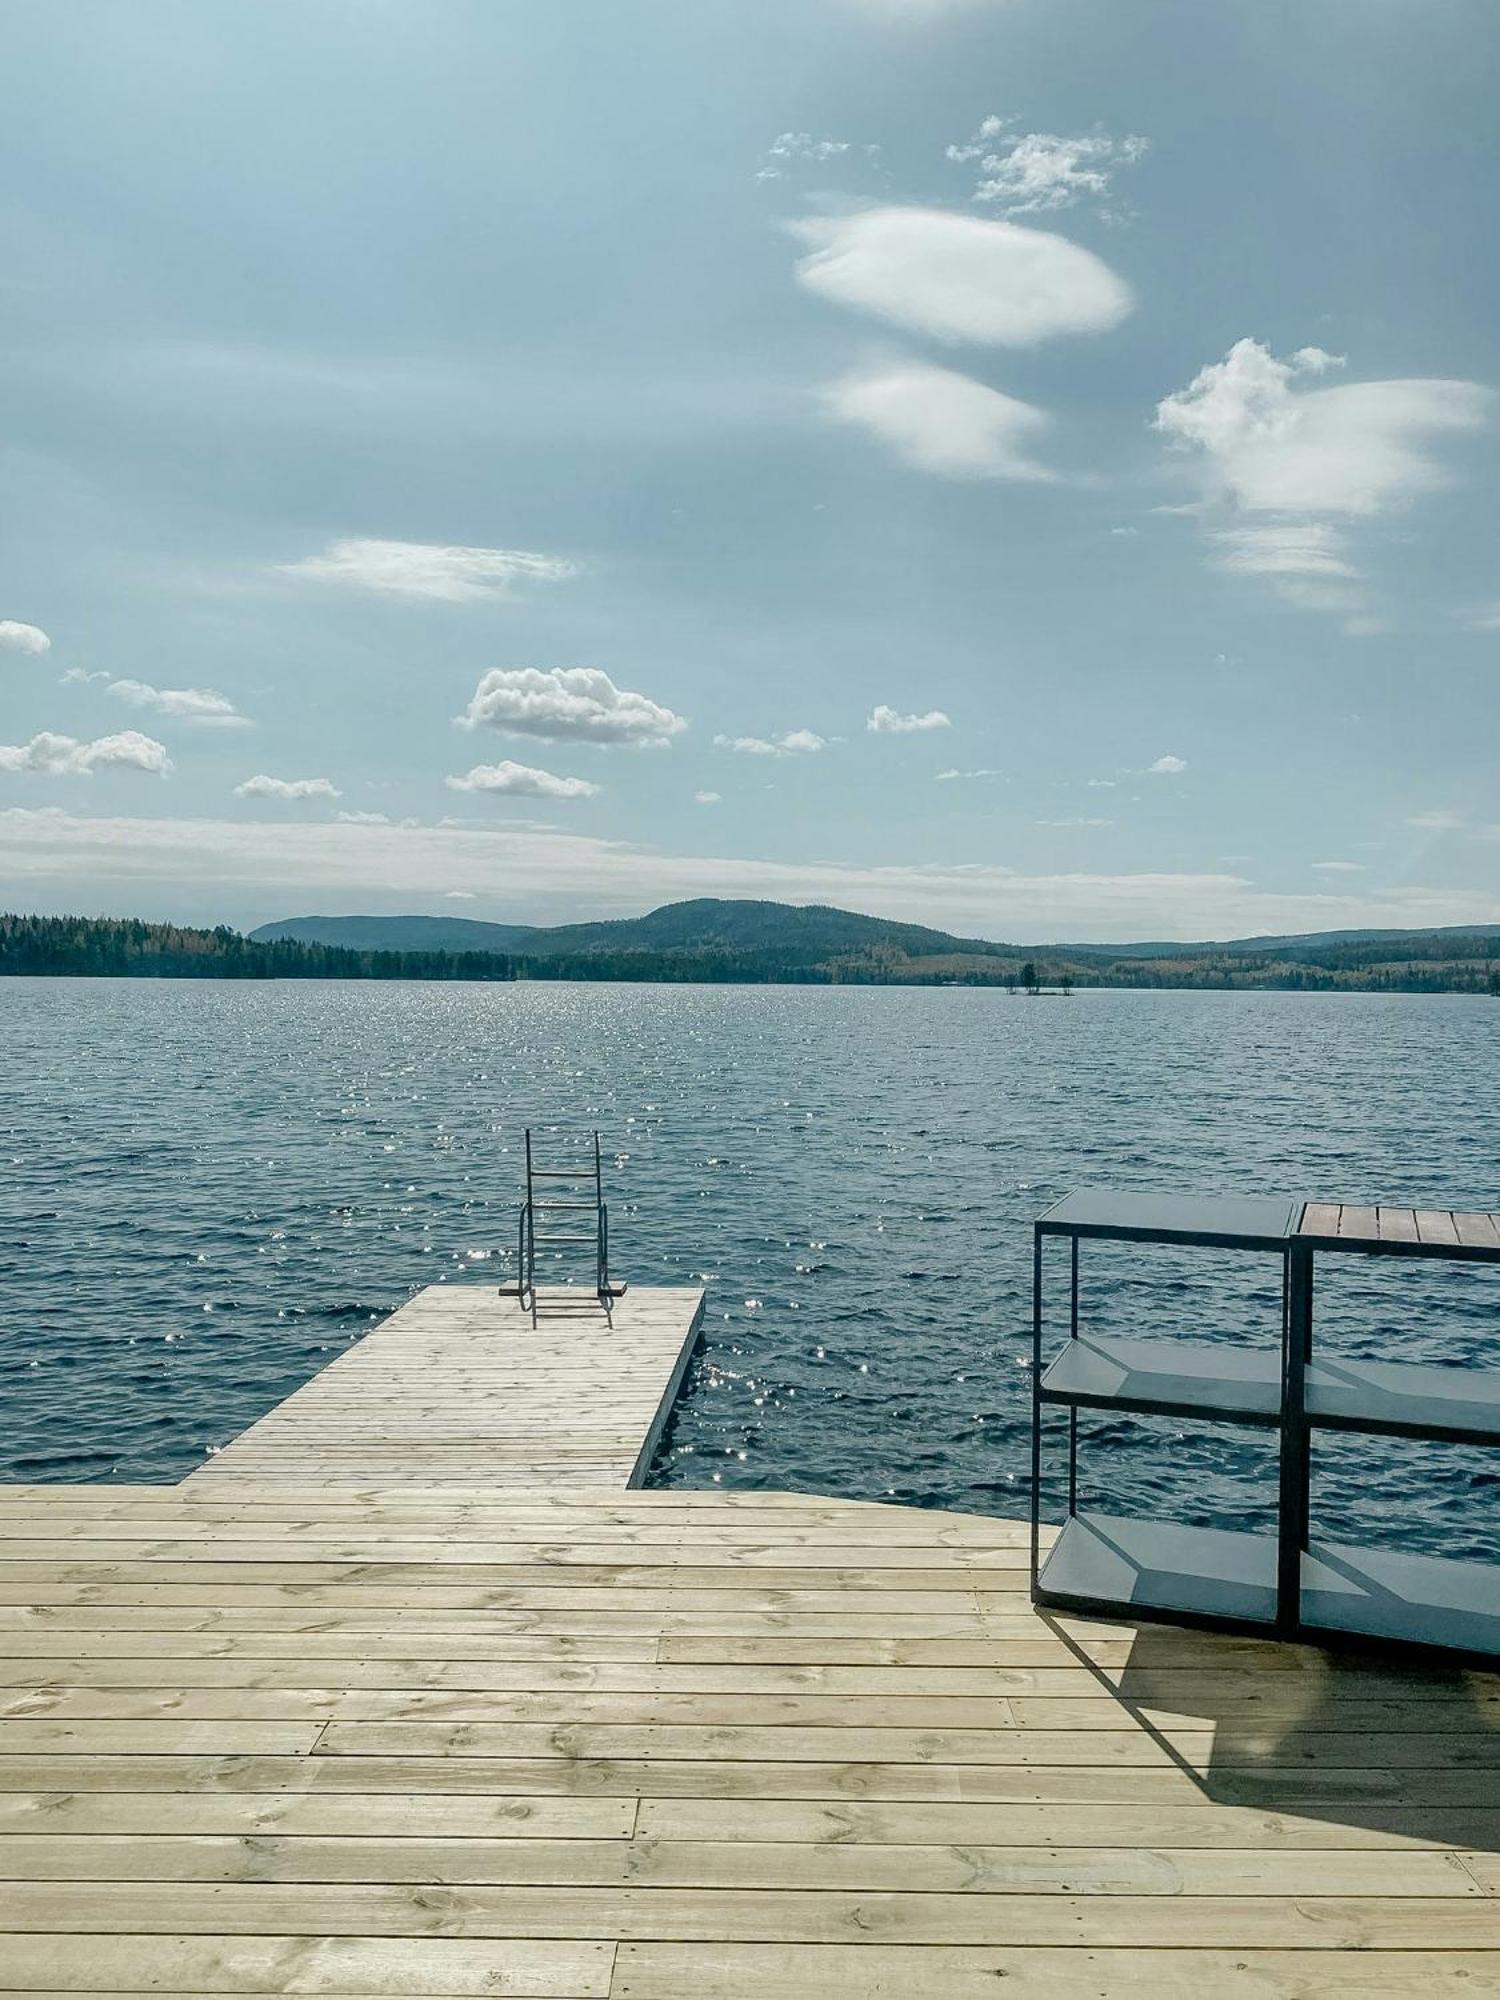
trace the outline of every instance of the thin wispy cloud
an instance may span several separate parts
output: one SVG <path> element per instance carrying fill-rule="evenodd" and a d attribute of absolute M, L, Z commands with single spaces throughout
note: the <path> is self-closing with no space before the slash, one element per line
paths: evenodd
<path fill-rule="evenodd" d="M 493 669 L 482 677 L 459 723 L 469 729 L 484 728 L 551 741 L 592 743 L 606 746 L 644 748 L 664 746 L 688 727 L 686 718 L 639 692 L 618 688 L 607 673 L 597 668 Z"/>
<path fill-rule="evenodd" d="M 462 792 L 511 795 L 561 800 L 572 800 L 596 796 L 601 789 L 600 785 L 579 777 L 558 775 L 543 769 L 507 760 L 495 764 L 474 766 L 467 774 L 447 776 L 445 783 L 451 789 Z"/>
<path fill-rule="evenodd" d="M 970 769 L 948 768 L 936 773 L 936 780 L 943 783 L 972 780 L 989 780 L 1001 778 L 1003 774 L 998 768 L 974 768 Z"/>
<path fill-rule="evenodd" d="M 52 643 L 47 633 L 35 625 L 10 619 L 0 619 L 0 651 L 9 651 L 31 656 L 41 656 L 49 651 Z"/>
<path fill-rule="evenodd" d="M 274 566 L 281 574 L 322 584 L 398 598 L 455 603 L 474 602 L 507 597 L 518 583 L 558 581 L 576 575 L 576 565 L 567 560 L 533 552 L 475 547 L 432 545 L 373 539 L 344 539 L 331 542 L 321 554 Z"/>
<path fill-rule="evenodd" d="M 104 689 L 107 694 L 134 707 L 150 709 L 165 716 L 207 726 L 228 727 L 248 727 L 248 719 L 242 716 L 229 698 L 213 690 L 194 688 L 159 688 L 135 679 L 110 680 Z"/>
<path fill-rule="evenodd" d="M 1481 384 L 1462 380 L 1408 378 L 1312 387 L 1345 361 L 1317 347 L 1303 348 L 1282 361 L 1254 339 L 1244 339 L 1158 406 L 1154 426 L 1176 447 L 1195 456 L 1218 523 L 1206 521 L 1212 561 L 1230 571 L 1267 578 L 1285 600 L 1303 608 L 1341 613 L 1355 632 L 1374 629 L 1355 534 L 1360 525 L 1400 510 L 1452 482 L 1453 473 L 1435 454 L 1438 439 L 1479 429 L 1490 415 L 1493 397 Z"/>
<path fill-rule="evenodd" d="M 713 739 L 715 746 L 741 754 L 770 757 L 817 753 L 826 747 L 826 739 L 809 729 L 795 729 L 773 739 L 754 736 L 740 736 L 716 735 Z"/>
<path fill-rule="evenodd" d="M 164 776 L 174 768 L 164 745 L 138 731 L 129 730 L 87 741 L 52 732 L 39 732 L 23 745 L 0 745 L 0 772 L 46 776 L 89 777 L 102 770 L 133 770 Z"/>
<path fill-rule="evenodd" d="M 538 827 L 350 826 L 333 821 L 126 817 L 0 808 L 0 839 L 13 883 L 45 882 L 54 894 L 70 884 L 118 879 L 125 865 L 132 890 L 156 900 L 165 889 L 190 885 L 263 899 L 268 891 L 342 901 L 374 894 L 442 897 L 452 888 L 491 898 L 503 882 L 508 906 L 552 910 L 569 900 L 593 911 L 634 912 L 658 902 L 696 896 L 743 896 L 829 903 L 991 936 L 1092 934 L 1105 938 L 1228 936 L 1326 928 L 1500 921 L 1500 893 L 1416 886 L 1378 893 L 1325 888 L 1296 893 L 1269 891 L 1232 872 L 1071 871 L 1036 875 L 982 863 L 830 864 L 666 852 L 619 840 Z"/>
<path fill-rule="evenodd" d="M 850 153 L 854 149 L 851 142 L 807 133 L 787 131 L 780 134 L 767 150 L 755 178 L 763 183 L 783 179 L 796 169 L 811 166 L 823 166 Z"/>
<path fill-rule="evenodd" d="M 903 713 L 886 704 L 879 704 L 872 709 L 865 726 L 867 731 L 873 733 L 906 734 L 951 728 L 951 720 L 945 712 L 936 709 L 918 713 Z"/>
<path fill-rule="evenodd" d="M 245 780 L 233 788 L 236 796 L 244 798 L 260 798 L 293 801 L 317 797 L 336 799 L 342 794 L 326 777 L 286 779 L 262 773 Z"/>
<path fill-rule="evenodd" d="M 1115 139 L 1100 126 L 1084 134 L 1065 136 L 1044 132 L 1016 132 L 1017 118 L 992 115 L 984 119 L 968 141 L 947 147 L 949 161 L 975 166 L 978 177 L 972 199 L 998 208 L 1008 215 L 1056 212 L 1084 202 L 1104 208 L 1119 170 L 1135 165 L 1149 149 L 1149 140 L 1134 134 Z"/>
<path fill-rule="evenodd" d="M 1049 425 L 1047 413 L 959 373 L 919 361 L 901 361 L 852 372 L 825 391 L 824 408 L 833 419 L 862 428 L 883 442 L 898 459 L 918 470 L 958 480 L 1048 480 L 1052 475 L 1029 455 L 1028 443 Z"/>
<path fill-rule="evenodd" d="M 1121 322 L 1133 304 L 1129 287 L 1098 256 L 1058 235 L 1008 222 L 916 206 L 882 206 L 838 216 L 811 216 L 789 226 L 808 251 L 795 268 L 799 283 L 821 298 L 946 342 L 1023 348 L 1062 334 L 1105 331 Z"/>

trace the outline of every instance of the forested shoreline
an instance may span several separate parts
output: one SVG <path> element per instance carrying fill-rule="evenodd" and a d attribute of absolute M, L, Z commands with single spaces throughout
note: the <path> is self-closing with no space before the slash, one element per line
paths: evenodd
<path fill-rule="evenodd" d="M 817 958 L 765 946 L 740 950 L 713 943 L 673 948 L 553 953 L 364 950 L 300 941 L 251 939 L 227 926 L 196 928 L 128 919 L 0 914 L 0 975 L 258 980 L 299 979 L 506 983 L 527 980 L 699 983 L 764 983 L 986 986 L 1026 992 L 1092 986 L 1232 990 L 1500 993 L 1495 937 L 1440 934 L 1334 943 L 1283 941 L 1263 953 L 1241 946 L 1195 948 L 1149 957 L 1091 947 L 1051 953 L 992 946 L 984 956 L 955 950 L 916 955 L 881 944 Z"/>

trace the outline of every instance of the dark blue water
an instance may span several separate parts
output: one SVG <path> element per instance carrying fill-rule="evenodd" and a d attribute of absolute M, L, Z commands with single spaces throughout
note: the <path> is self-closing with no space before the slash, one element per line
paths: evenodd
<path fill-rule="evenodd" d="M 663 1483 L 807 1489 L 1018 1514 L 1025 1507 L 1031 1218 L 1065 1190 L 1087 1184 L 1500 1207 L 1500 1006 L 1481 998 L 1102 993 L 1034 1002 L 986 991 L 379 985 L 0 980 L 0 1478 L 176 1480 L 425 1283 L 497 1279 L 510 1265 L 523 1125 L 600 1126 L 608 1148 L 616 1267 L 639 1282 L 706 1282 L 707 1338 L 657 1467 Z M 1402 1544 L 1500 1553 L 1500 1454 L 1339 1438 L 1319 1446 L 1316 1488 L 1320 1525 Z M 1500 1366 L 1500 1271 L 1322 1259 L 1319 1339 L 1343 1351 Z M 1085 1494 L 1207 1522 L 1270 1522 L 1275 1478 L 1265 1441 L 1221 1427 L 1100 1421 L 1085 1427 Z M 1261 1258 L 1089 1246 L 1083 1259 L 1086 1322 L 1099 1328 L 1276 1341 L 1278 1268 Z"/>

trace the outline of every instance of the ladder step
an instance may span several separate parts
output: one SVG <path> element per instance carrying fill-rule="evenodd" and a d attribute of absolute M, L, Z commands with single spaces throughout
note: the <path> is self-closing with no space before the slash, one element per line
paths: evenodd
<path fill-rule="evenodd" d="M 596 1180 L 600 1177 L 594 1167 L 585 1167 L 574 1170 L 570 1169 L 532 1167 L 531 1178 L 556 1178 L 572 1180 Z"/>
<path fill-rule="evenodd" d="M 596 1202 L 534 1201 L 530 1204 L 537 1213 L 545 1213 L 569 1211 L 584 1212 L 595 1212 L 599 1206 Z"/>
<path fill-rule="evenodd" d="M 547 1246 L 559 1244 L 596 1244 L 598 1240 L 597 1234 L 593 1232 L 583 1234 L 537 1234 L 534 1240 L 538 1246 Z"/>

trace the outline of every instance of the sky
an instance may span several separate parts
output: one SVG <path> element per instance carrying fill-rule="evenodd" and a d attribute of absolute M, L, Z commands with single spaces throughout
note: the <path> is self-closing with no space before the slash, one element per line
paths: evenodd
<path fill-rule="evenodd" d="M 0 907 L 251 925 L 296 914 L 417 911 L 532 923 L 634 913 L 688 895 L 819 901 L 1016 942 L 1224 937 L 1342 927 L 1500 922 L 1500 267 L 1494 252 L 1500 15 L 1483 0 L 436 0 L 432 0 L 54 0 L 0 16 Z"/>

